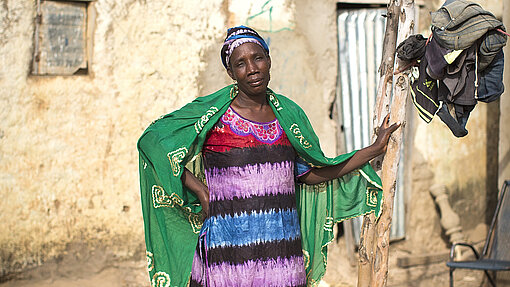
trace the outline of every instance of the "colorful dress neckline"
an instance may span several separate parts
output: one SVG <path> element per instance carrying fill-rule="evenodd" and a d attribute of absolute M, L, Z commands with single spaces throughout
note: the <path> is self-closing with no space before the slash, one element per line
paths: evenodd
<path fill-rule="evenodd" d="M 280 138 L 283 133 L 283 130 L 280 125 L 276 118 L 269 122 L 258 122 L 247 119 L 238 114 L 234 109 L 230 106 L 225 113 L 221 118 L 221 121 L 225 124 L 229 125 L 232 131 L 236 134 L 241 136 L 252 135 L 258 140 L 264 143 L 271 144 L 275 142 Z"/>

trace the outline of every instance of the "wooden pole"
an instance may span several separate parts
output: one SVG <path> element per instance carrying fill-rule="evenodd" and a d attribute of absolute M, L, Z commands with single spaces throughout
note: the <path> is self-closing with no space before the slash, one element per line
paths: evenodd
<path fill-rule="evenodd" d="M 390 229 L 392 220 L 393 209 L 395 192 L 403 133 L 405 127 L 406 109 L 407 98 L 409 93 L 409 78 L 405 71 L 395 75 L 395 81 L 393 89 L 393 95 L 391 103 L 391 114 L 392 122 L 399 122 L 403 123 L 402 127 L 393 133 L 382 165 L 382 181 L 384 193 L 384 199 L 382 213 L 376 224 L 376 245 L 374 249 L 375 253 L 372 264 L 374 266 L 372 270 L 371 286 L 386 286 L 388 274 L 388 272 Z M 398 33 L 398 39 L 401 41 L 409 37 L 414 31 L 415 20 L 415 13 L 414 0 L 404 0 L 401 6 L 400 23 Z M 397 66 L 402 66 L 406 64 L 397 59 Z"/>
<path fill-rule="evenodd" d="M 379 127 L 383 117 L 380 116 L 387 114 L 389 110 L 389 98 L 391 94 L 391 90 L 393 78 L 393 69 L 398 27 L 398 20 L 399 8 L 395 0 L 390 0 L 387 10 L 386 17 L 387 18 L 386 25 L 381 63 L 379 70 L 380 77 L 378 87 L 374 112 L 373 125 L 374 128 Z M 376 219 L 373 213 L 364 216 L 360 238 L 360 243 L 358 252 L 359 256 L 358 273 L 358 287 L 368 287 L 371 281 L 373 267 L 372 265 L 374 254 L 373 250 L 375 237 L 375 230 L 374 226 Z M 378 157 L 373 162 L 374 168 L 379 171 L 382 166 L 382 160 Z M 382 110 L 386 107 L 385 111 Z"/>
<path fill-rule="evenodd" d="M 409 80 L 405 71 L 395 75 L 395 83 L 392 97 L 391 92 L 393 81 L 393 66 L 397 37 L 401 41 L 413 34 L 415 14 L 414 0 L 405 0 L 399 1 L 391 0 L 388 9 L 388 20 L 386 28 L 383 56 L 380 71 L 381 76 L 374 114 L 374 127 L 379 127 L 382 120 L 389 111 L 391 101 L 391 122 L 399 122 L 403 123 L 400 129 L 394 132 L 390 140 L 387 151 L 381 165 L 381 159 L 377 158 L 374 163 L 376 169 L 382 168 L 382 178 L 384 197 L 381 216 L 376 221 L 374 215 L 365 216 L 362 231 L 360 246 L 360 256 L 358 286 L 386 286 L 388 273 L 389 237 L 393 211 L 393 206 L 403 133 L 405 125 L 406 103 L 409 90 Z M 397 66 L 402 65 L 397 59 Z"/>

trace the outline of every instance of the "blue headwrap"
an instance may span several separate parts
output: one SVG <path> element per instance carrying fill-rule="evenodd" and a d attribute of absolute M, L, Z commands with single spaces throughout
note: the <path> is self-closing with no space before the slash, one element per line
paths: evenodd
<path fill-rule="evenodd" d="M 269 55 L 269 49 L 266 43 L 262 38 L 256 31 L 251 28 L 244 26 L 238 26 L 227 29 L 227 35 L 221 50 L 221 55 L 222 63 L 226 69 L 230 63 L 230 57 L 233 53 L 234 49 L 245 43 L 249 42 L 254 43 L 260 45 Z"/>

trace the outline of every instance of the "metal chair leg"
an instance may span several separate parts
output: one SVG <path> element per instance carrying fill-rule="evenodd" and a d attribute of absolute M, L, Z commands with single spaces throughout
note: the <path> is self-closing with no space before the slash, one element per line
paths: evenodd
<path fill-rule="evenodd" d="M 450 280 L 450 287 L 454 287 L 453 278 L 453 274 L 454 268 L 450 268 L 449 274 Z"/>
<path fill-rule="evenodd" d="M 491 286 L 496 287 L 496 285 L 492 278 L 487 270 L 484 270 L 485 273 L 491 285 Z"/>

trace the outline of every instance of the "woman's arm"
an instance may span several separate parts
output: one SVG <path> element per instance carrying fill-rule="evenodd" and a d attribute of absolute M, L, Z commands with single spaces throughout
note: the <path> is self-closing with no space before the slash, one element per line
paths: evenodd
<path fill-rule="evenodd" d="M 358 168 L 379 155 L 386 151 L 388 142 L 391 134 L 400 126 L 400 123 L 395 123 L 389 127 L 389 113 L 384 119 L 382 124 L 379 130 L 377 139 L 373 144 L 358 151 L 349 159 L 337 165 L 320 168 L 314 168 L 304 175 L 299 178 L 300 181 L 307 184 L 316 184 L 338 178 Z"/>
<path fill-rule="evenodd" d="M 183 173 L 181 177 L 181 180 L 185 187 L 195 193 L 199 200 L 200 200 L 203 212 L 203 219 L 207 218 L 209 214 L 209 192 L 207 186 L 201 181 L 191 172 L 186 168 L 185 168 Z"/>

